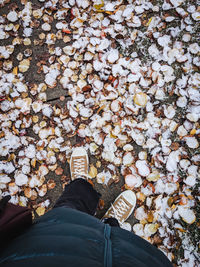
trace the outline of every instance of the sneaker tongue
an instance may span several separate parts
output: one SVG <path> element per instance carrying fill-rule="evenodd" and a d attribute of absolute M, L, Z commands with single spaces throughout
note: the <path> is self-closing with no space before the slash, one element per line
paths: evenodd
<path fill-rule="evenodd" d="M 77 179 L 78 178 L 84 178 L 82 179 L 88 178 L 88 175 L 84 174 L 86 173 L 76 172 L 78 173 L 74 173 L 74 177 Z"/>
<path fill-rule="evenodd" d="M 85 159 L 82 157 L 78 157 L 80 158 L 74 158 L 73 162 L 74 174 L 82 175 L 86 175 L 85 170 L 86 168 L 85 163 Z"/>

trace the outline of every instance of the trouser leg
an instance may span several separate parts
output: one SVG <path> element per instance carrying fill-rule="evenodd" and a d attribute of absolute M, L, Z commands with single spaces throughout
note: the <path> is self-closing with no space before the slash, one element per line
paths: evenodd
<path fill-rule="evenodd" d="M 73 181 L 69 184 L 65 186 L 65 189 L 63 193 L 56 203 L 54 207 L 55 208 L 63 206 L 66 207 L 76 209 L 83 212 L 87 213 L 91 215 L 94 215 L 96 211 L 98 205 L 99 199 L 101 195 L 92 187 L 92 185 L 85 180 L 81 178 L 78 178 Z"/>
<path fill-rule="evenodd" d="M 76 179 L 69 184 L 65 186 L 65 190 L 61 196 L 57 201 L 54 207 L 54 208 L 61 207 L 66 207 L 76 209 L 83 212 L 93 215 L 95 214 L 101 194 L 98 193 L 92 186 L 92 185 L 85 180 L 81 178 L 77 179 Z M 120 227 L 119 222 L 114 218 L 107 218 L 102 221 L 106 224 L 108 224 L 111 226 Z"/>
<path fill-rule="evenodd" d="M 107 218 L 103 220 L 103 223 L 108 224 L 111 226 L 116 227 L 120 227 L 120 225 L 117 219 L 115 218 Z"/>

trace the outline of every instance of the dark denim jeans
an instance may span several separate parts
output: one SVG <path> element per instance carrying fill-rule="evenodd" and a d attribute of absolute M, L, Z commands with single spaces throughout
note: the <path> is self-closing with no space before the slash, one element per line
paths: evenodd
<path fill-rule="evenodd" d="M 54 208 L 61 207 L 73 208 L 86 213 L 93 216 L 95 215 L 98 205 L 99 199 L 101 195 L 94 189 L 92 185 L 85 180 L 81 178 L 78 178 L 73 181 L 69 184 L 65 186 L 65 190 L 61 196 L 57 201 L 54 207 Z M 103 222 L 108 224 L 111 226 L 119 226 L 119 225 L 118 221 L 114 218 L 108 218 L 103 221 Z"/>

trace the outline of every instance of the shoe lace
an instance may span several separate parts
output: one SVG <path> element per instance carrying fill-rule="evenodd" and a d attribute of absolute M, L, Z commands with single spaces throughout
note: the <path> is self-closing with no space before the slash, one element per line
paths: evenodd
<path fill-rule="evenodd" d="M 111 206 L 112 208 L 110 214 L 111 218 L 113 215 L 115 219 L 116 218 L 119 222 L 121 225 L 124 222 L 123 217 L 123 216 L 127 211 L 130 208 L 128 204 L 121 198 L 116 202 L 115 207 L 112 203 Z"/>
<path fill-rule="evenodd" d="M 83 158 L 75 158 L 73 164 L 74 162 L 74 170 L 75 168 L 74 174 L 73 172 L 75 178 L 78 178 L 83 176 L 87 178 L 88 176 L 85 172 L 85 159 Z"/>

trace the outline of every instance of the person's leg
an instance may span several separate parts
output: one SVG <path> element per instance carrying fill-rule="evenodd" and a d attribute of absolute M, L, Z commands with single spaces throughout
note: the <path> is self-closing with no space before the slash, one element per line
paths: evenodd
<path fill-rule="evenodd" d="M 71 183 L 65 186 L 65 189 L 63 193 L 56 203 L 54 207 L 55 208 L 63 206 L 66 207 L 76 209 L 83 212 L 93 215 L 95 214 L 98 204 L 100 196 L 92 186 L 88 181 L 87 183 L 88 175 L 89 159 L 86 151 L 82 146 L 74 148 L 70 159 L 70 163 Z"/>
<path fill-rule="evenodd" d="M 94 216 L 98 205 L 99 199 L 101 195 L 92 187 L 92 185 L 85 180 L 81 178 L 77 178 L 79 179 L 76 179 L 66 186 L 64 191 L 60 198 L 57 201 L 54 207 L 54 208 L 61 207 L 66 207 L 76 209 Z M 104 223 L 114 227 L 120 227 L 120 225 L 117 219 L 115 218 L 106 218 L 101 221 Z"/>
<path fill-rule="evenodd" d="M 55 208 L 63 206 L 65 207 L 77 209 L 77 210 L 93 215 L 95 214 L 98 204 L 100 196 L 100 194 L 95 190 L 91 184 L 84 179 L 80 178 L 77 178 L 69 184 L 65 186 L 65 189 L 63 193 L 56 203 L 54 207 Z"/>
<path fill-rule="evenodd" d="M 105 224 L 108 224 L 113 227 L 120 227 L 119 221 L 115 218 L 106 218 L 101 221 Z"/>

